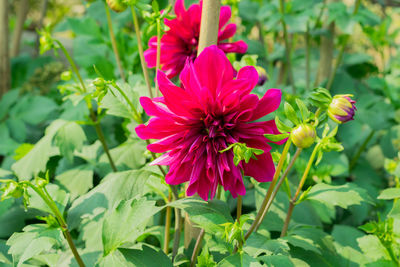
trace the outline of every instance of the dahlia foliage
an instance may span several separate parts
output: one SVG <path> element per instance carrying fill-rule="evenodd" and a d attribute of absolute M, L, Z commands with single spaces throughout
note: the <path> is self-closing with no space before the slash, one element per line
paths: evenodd
<path fill-rule="evenodd" d="M 148 115 L 152 117 L 147 125 L 140 125 L 135 129 L 138 136 L 143 139 L 160 139 L 156 142 L 147 146 L 149 150 L 156 153 L 165 153 L 151 164 L 171 166 L 165 180 L 169 184 L 177 184 L 188 182 L 187 195 L 190 196 L 196 193 L 205 200 L 214 198 L 218 184 L 222 185 L 225 190 L 229 190 L 233 197 L 244 195 L 246 191 L 243 181 L 242 175 L 253 176 L 258 182 L 267 182 L 272 180 L 275 170 L 274 164 L 270 152 L 271 148 L 263 134 L 279 134 L 274 120 L 255 122 L 257 120 L 274 111 L 279 107 L 281 100 L 281 91 L 277 89 L 270 89 L 260 100 L 255 94 L 251 94 L 252 89 L 256 86 L 258 79 L 258 74 L 255 68 L 250 66 L 240 69 L 235 77 L 232 66 L 223 51 L 216 46 L 210 46 L 204 50 L 194 62 L 187 60 L 185 67 L 180 75 L 181 87 L 176 86 L 168 79 L 166 74 L 160 71 L 157 74 L 157 80 L 162 97 L 151 99 L 145 96 L 140 99 L 141 104 Z M 264 153 L 246 163 L 242 161 L 236 167 L 233 162 L 234 153 L 230 150 L 220 153 L 232 143 L 243 143 L 252 148 L 262 149 Z"/>
<path fill-rule="evenodd" d="M 165 19 L 164 22 L 169 28 L 161 39 L 161 54 L 160 58 L 161 68 L 166 74 L 168 78 L 172 78 L 178 75 L 184 67 L 187 59 L 193 61 L 196 57 L 198 52 L 197 48 L 199 39 L 202 3 L 192 5 L 186 10 L 184 4 L 184 0 L 177 0 L 174 9 L 177 18 L 171 20 Z M 220 10 L 220 17 L 218 39 L 218 47 L 226 53 L 245 53 L 247 50 L 247 45 L 244 41 L 239 41 L 231 43 L 224 41 L 234 36 L 236 32 L 236 25 L 232 23 L 228 23 L 231 17 L 231 10 L 229 6 L 222 6 Z M 148 66 L 151 68 L 156 66 L 157 48 L 157 37 L 155 36 L 149 40 L 149 48 L 143 53 Z"/>

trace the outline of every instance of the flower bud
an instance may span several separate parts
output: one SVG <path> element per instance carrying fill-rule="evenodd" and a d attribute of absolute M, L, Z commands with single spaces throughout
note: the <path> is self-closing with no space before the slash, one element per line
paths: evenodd
<path fill-rule="evenodd" d="M 268 77 L 267 73 L 264 68 L 257 66 L 255 67 L 258 73 L 259 77 L 257 84 L 258 86 L 262 86 L 267 80 L 268 82 Z"/>
<path fill-rule="evenodd" d="M 66 81 L 67 81 L 71 80 L 72 76 L 72 75 L 71 71 L 66 71 L 62 72 L 60 76 L 61 80 Z"/>
<path fill-rule="evenodd" d="M 355 101 L 350 98 L 353 95 L 347 94 L 345 95 L 335 95 L 332 100 L 328 108 L 328 114 L 331 119 L 337 123 L 343 123 L 352 120 L 355 114 L 356 107 L 355 106 L 356 101 Z"/>
<path fill-rule="evenodd" d="M 97 88 L 96 89 L 100 91 L 104 89 L 106 84 L 105 80 L 102 78 L 97 78 L 93 81 L 93 85 Z"/>
<path fill-rule="evenodd" d="M 293 129 L 290 135 L 290 137 L 293 143 L 299 148 L 307 148 L 311 146 L 315 141 L 316 137 L 316 131 L 314 127 L 308 124 L 300 124 Z"/>
<path fill-rule="evenodd" d="M 116 12 L 120 12 L 124 11 L 127 7 L 123 0 L 106 0 L 107 3 L 110 8 L 111 9 Z"/>
<path fill-rule="evenodd" d="M 46 33 L 42 35 L 39 40 L 40 48 L 40 53 L 42 54 L 52 49 L 53 45 L 53 40 L 52 40 L 50 35 Z"/>

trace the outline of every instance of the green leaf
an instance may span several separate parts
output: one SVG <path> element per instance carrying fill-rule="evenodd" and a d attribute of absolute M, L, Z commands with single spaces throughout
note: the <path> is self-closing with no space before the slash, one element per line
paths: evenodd
<path fill-rule="evenodd" d="M 289 137 L 290 134 L 288 133 L 284 133 L 282 134 L 264 134 L 264 136 L 268 139 L 273 142 L 277 142 L 281 141 L 286 138 Z"/>
<path fill-rule="evenodd" d="M 156 213 L 162 209 L 155 206 L 156 201 L 149 201 L 145 199 L 132 199 L 126 201 L 122 200 L 115 210 L 112 210 L 105 218 L 102 231 L 102 237 L 105 256 L 125 244 L 134 242 L 139 235 L 143 233 L 147 221 Z"/>
<path fill-rule="evenodd" d="M 359 246 L 365 255 L 372 260 L 386 259 L 390 259 L 390 256 L 387 251 L 378 238 L 374 235 L 367 235 L 356 239 Z"/>
<path fill-rule="evenodd" d="M 306 197 L 306 200 L 311 200 L 317 201 L 331 209 L 335 206 L 338 206 L 345 209 L 353 205 L 359 205 L 364 202 L 371 202 L 371 200 L 367 193 L 365 189 L 361 188 L 356 185 L 352 183 L 345 183 L 347 184 L 337 186 L 320 183 L 312 187 Z M 313 202 L 311 201 L 311 205 Z"/>
<path fill-rule="evenodd" d="M 264 266 L 260 263 L 255 259 L 245 253 L 237 253 L 223 259 L 217 266 L 218 267 L 259 267 Z"/>
<path fill-rule="evenodd" d="M 148 171 L 140 170 L 132 170 L 130 171 L 111 173 L 105 177 L 100 184 L 86 194 L 80 197 L 73 202 L 71 207 L 68 212 L 68 224 L 72 229 L 79 226 L 83 215 L 94 214 L 97 209 L 111 209 L 117 205 L 121 201 L 141 196 L 150 190 L 145 186 L 146 182 L 153 173 Z"/>
<path fill-rule="evenodd" d="M 8 254 L 9 247 L 6 245 L 6 241 L 0 239 L 0 266 L 3 267 L 8 266 L 12 266 L 12 259 L 10 254 Z"/>
<path fill-rule="evenodd" d="M 34 225 L 29 225 L 24 228 L 22 233 L 14 233 L 7 242 L 7 245 L 10 246 L 9 253 L 12 254 L 14 260 L 18 263 L 17 266 L 21 266 L 24 262 L 41 253 L 50 251 L 54 246 L 60 247 L 62 243 L 63 239 L 62 233 L 59 228 L 51 228 L 44 224 L 32 224 Z"/>
<path fill-rule="evenodd" d="M 266 256 L 262 256 L 258 258 L 263 261 L 266 265 L 266 266 L 281 267 L 291 267 L 300 266 L 294 264 L 289 256 L 281 255 L 270 255 Z"/>
<path fill-rule="evenodd" d="M 110 150 L 110 152 L 116 166 L 118 166 L 118 170 L 129 169 L 138 169 L 142 167 L 146 162 L 145 152 L 147 151 L 145 143 L 141 140 L 136 139 L 134 140 L 130 139 L 122 144 Z M 105 153 L 100 157 L 99 162 L 105 163 L 109 163 L 108 159 Z"/>
<path fill-rule="evenodd" d="M 58 130 L 54 137 L 54 141 L 55 145 L 59 147 L 61 155 L 65 156 L 72 163 L 74 154 L 74 150 L 81 151 L 83 144 L 86 139 L 86 136 L 81 126 L 74 122 L 67 122 Z"/>
<path fill-rule="evenodd" d="M 393 204 L 393 206 L 388 215 L 388 217 L 390 217 L 400 220 L 400 201 L 395 201 Z"/>
<path fill-rule="evenodd" d="M 246 242 L 243 250 L 251 256 L 253 257 L 257 257 L 261 254 L 271 255 L 280 254 L 289 255 L 289 247 L 286 240 L 280 239 L 271 239 L 268 237 L 257 232 L 252 234 Z"/>
<path fill-rule="evenodd" d="M 69 194 L 67 193 L 58 186 L 54 184 L 47 184 L 46 188 L 48 192 L 57 206 L 61 213 L 62 214 L 69 200 Z M 30 194 L 29 208 L 32 208 L 47 212 L 48 213 L 53 214 L 53 212 L 43 200 L 33 189 L 29 187 L 28 190 L 29 196 Z"/>
<path fill-rule="evenodd" d="M 283 133 L 291 132 L 292 128 L 288 126 L 282 122 L 280 121 L 279 117 L 275 117 L 275 122 L 279 131 Z"/>
<path fill-rule="evenodd" d="M 25 180 L 29 179 L 33 176 L 41 171 L 45 171 L 47 162 L 52 155 L 58 154 L 57 151 L 52 148 L 51 142 L 53 138 L 56 133 L 61 127 L 68 122 L 61 120 L 54 120 L 46 129 L 45 136 L 41 138 L 29 152 L 22 158 L 13 164 L 11 168 L 15 173 L 17 177 L 21 180 Z"/>
<path fill-rule="evenodd" d="M 26 95 L 18 100 L 16 105 L 9 111 L 10 116 L 20 119 L 29 124 L 34 125 L 38 124 L 45 121 L 45 120 L 54 115 L 54 113 L 58 108 L 57 104 L 51 99 L 47 97 L 37 95 L 33 96 L 31 95 Z"/>
<path fill-rule="evenodd" d="M 381 192 L 377 198 L 380 199 L 388 200 L 393 199 L 400 198 L 400 188 L 387 188 Z"/>
<path fill-rule="evenodd" d="M 172 263 L 169 257 L 164 254 L 162 250 L 153 248 L 146 244 L 138 244 L 138 246 L 135 246 L 135 249 L 119 249 L 127 260 L 131 263 L 136 267 L 154 267 L 152 266 L 173 267 Z"/>
<path fill-rule="evenodd" d="M 300 111 L 302 118 L 303 122 L 304 122 L 309 118 L 310 114 L 310 113 L 306 106 L 302 100 L 298 98 L 296 98 L 296 103 Z"/>
<path fill-rule="evenodd" d="M 93 168 L 89 165 L 82 165 L 80 166 L 69 170 L 59 175 L 57 175 L 55 179 L 58 184 L 67 189 L 70 194 L 71 201 L 87 192 L 91 188 L 93 187 Z"/>
<path fill-rule="evenodd" d="M 226 202 L 218 200 L 214 200 L 206 202 L 198 199 L 190 198 L 187 198 L 179 200 L 170 203 L 167 205 L 183 209 L 189 216 L 192 221 L 209 232 L 214 233 L 221 231 L 222 227 L 221 225 L 229 222 L 233 222 L 233 219 L 230 214 L 230 210 Z"/>
<path fill-rule="evenodd" d="M 298 125 L 300 122 L 298 118 L 297 117 L 296 111 L 294 109 L 288 102 L 285 102 L 284 107 L 284 111 L 286 118 L 290 120 L 294 125 Z"/>

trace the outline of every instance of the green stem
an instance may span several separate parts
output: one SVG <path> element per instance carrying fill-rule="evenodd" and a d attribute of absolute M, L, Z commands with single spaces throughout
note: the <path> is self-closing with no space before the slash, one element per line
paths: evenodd
<path fill-rule="evenodd" d="M 86 102 L 89 110 L 90 116 L 91 119 L 94 125 L 96 132 L 105 152 L 108 158 L 110 165 L 114 172 L 117 172 L 117 169 L 111 156 L 110 152 L 100 125 L 94 112 L 92 107 L 91 100 L 87 100 Z M 70 64 L 74 72 L 81 84 L 83 91 L 81 92 L 86 93 L 87 91 L 85 85 L 76 65 L 74 61 L 71 57 L 68 52 L 65 48 L 60 41 L 56 40 L 55 41 L 63 52 Z"/>
<path fill-rule="evenodd" d="M 167 206 L 166 211 L 165 219 L 165 223 L 164 242 L 164 246 L 163 250 L 165 254 L 168 254 L 169 248 L 170 235 L 171 219 L 171 210 L 172 210 L 171 206 Z M 172 196 L 171 192 L 169 192 L 168 201 L 169 202 L 171 202 Z"/>
<path fill-rule="evenodd" d="M 242 212 L 242 196 L 240 195 L 238 195 L 237 200 L 237 215 L 236 219 L 238 222 L 239 223 L 240 223 L 240 219 Z"/>
<path fill-rule="evenodd" d="M 284 147 L 274 175 L 273 180 L 272 180 L 266 195 L 257 214 L 255 219 L 249 229 L 245 236 L 245 240 L 247 240 L 252 233 L 256 228 L 256 227 L 261 221 L 262 216 L 270 198 L 273 191 L 275 185 L 282 169 L 284 163 L 286 159 L 288 151 L 291 145 L 291 141 L 292 140 L 288 139 Z"/>
<path fill-rule="evenodd" d="M 358 150 L 352 159 L 351 159 L 349 167 L 350 172 L 352 170 L 360 157 L 362 153 L 366 148 L 370 140 L 371 140 L 375 133 L 375 130 L 372 130 L 370 133 L 359 148 Z"/>
<path fill-rule="evenodd" d="M 347 43 L 350 38 L 350 37 L 348 34 L 343 41 L 341 48 L 340 48 L 338 56 L 335 62 L 334 69 L 331 73 L 329 77 L 328 82 L 326 88 L 328 90 L 330 90 L 337 72 L 339 65 L 340 65 L 343 58 L 344 51 L 346 47 Z M 361 3 L 361 0 L 357 0 L 353 11 L 352 16 L 354 16 L 357 14 L 359 7 Z"/>
<path fill-rule="evenodd" d="M 49 194 L 45 188 L 40 188 L 35 186 L 29 182 L 24 183 L 31 187 L 42 199 L 46 204 L 52 211 L 56 218 L 59 224 L 73 254 L 77 262 L 80 267 L 85 267 L 85 265 L 79 254 L 73 241 L 64 218 L 63 217 L 56 204 Z"/>
<path fill-rule="evenodd" d="M 191 262 L 190 267 L 194 267 L 196 264 L 196 262 L 197 256 L 200 250 L 201 244 L 203 240 L 205 234 L 205 230 L 203 229 L 202 228 L 197 238 L 195 245 L 191 258 Z"/>
<path fill-rule="evenodd" d="M 105 9 L 106 13 L 109 32 L 110 37 L 113 50 L 116 60 L 116 61 L 121 77 L 125 82 L 126 80 L 126 79 L 121 62 L 119 53 L 118 51 L 116 39 L 113 31 L 112 22 L 110 12 L 108 7 L 106 3 L 104 2 Z"/>
<path fill-rule="evenodd" d="M 258 223 L 256 227 L 256 231 L 257 231 L 266 215 L 276 196 L 282 184 L 286 179 L 285 179 L 293 166 L 298 157 L 302 151 L 302 149 L 298 148 L 295 153 L 291 161 L 284 172 L 276 186 L 265 208 L 259 223 Z"/>
<path fill-rule="evenodd" d="M 139 55 L 141 63 L 143 73 L 150 97 L 153 98 L 153 93 L 151 87 L 149 76 L 144 57 L 144 55 L 141 37 L 139 24 L 134 6 L 131 6 L 131 10 L 136 36 L 138 45 Z"/>
<path fill-rule="evenodd" d="M 285 48 L 285 54 L 286 62 L 287 72 L 289 76 L 289 80 L 291 87 L 292 85 L 293 93 L 297 92 L 296 91 L 296 88 L 294 82 L 293 74 L 291 64 L 291 59 L 290 52 L 291 48 L 290 47 L 287 29 L 286 23 L 284 19 L 285 8 L 284 4 L 284 0 L 280 0 L 280 3 L 281 21 L 283 29 L 284 38 Z"/>
<path fill-rule="evenodd" d="M 160 19 L 157 19 L 157 48 L 156 65 L 156 76 L 157 78 L 157 74 L 160 69 L 160 64 L 161 46 L 161 24 Z M 158 98 L 159 94 L 158 81 L 157 83 L 156 81 L 156 95 Z"/>
<path fill-rule="evenodd" d="M 55 41 L 59 46 L 61 50 L 62 50 L 64 54 L 71 66 L 75 74 L 78 78 L 79 82 L 80 82 L 84 93 L 88 92 L 87 91 L 86 87 L 80 74 L 76 65 L 74 61 L 71 57 L 68 52 L 65 48 L 60 41 L 56 40 Z"/>
<path fill-rule="evenodd" d="M 319 149 L 319 144 L 317 144 L 314 148 L 314 149 L 310 157 L 307 165 L 299 184 L 295 194 L 290 201 L 289 206 L 289 207 L 286 218 L 284 224 L 281 234 L 281 238 L 285 236 L 290 222 L 291 217 L 295 204 L 295 203 L 302 188 L 305 182 L 309 172 Z"/>
<path fill-rule="evenodd" d="M 305 34 L 305 40 L 306 48 L 305 46 L 306 60 L 306 86 L 307 90 L 309 90 L 310 84 L 310 36 L 309 27 L 309 23 L 307 20 L 307 30 Z"/>

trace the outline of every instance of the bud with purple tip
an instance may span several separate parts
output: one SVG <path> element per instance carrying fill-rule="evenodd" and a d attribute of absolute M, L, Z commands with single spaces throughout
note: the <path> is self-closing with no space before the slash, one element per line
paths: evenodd
<path fill-rule="evenodd" d="M 335 95 L 332 100 L 328 108 L 328 114 L 331 119 L 337 123 L 343 123 L 352 120 L 355 114 L 356 109 L 355 105 L 356 101 L 352 100 L 350 97 L 354 96 L 350 94 L 346 94 L 344 95 Z"/>
<path fill-rule="evenodd" d="M 255 67 L 258 73 L 259 77 L 257 84 L 258 86 L 262 86 L 267 80 L 268 82 L 268 77 L 267 73 L 264 68 L 260 67 L 261 66 L 257 66 Z"/>

